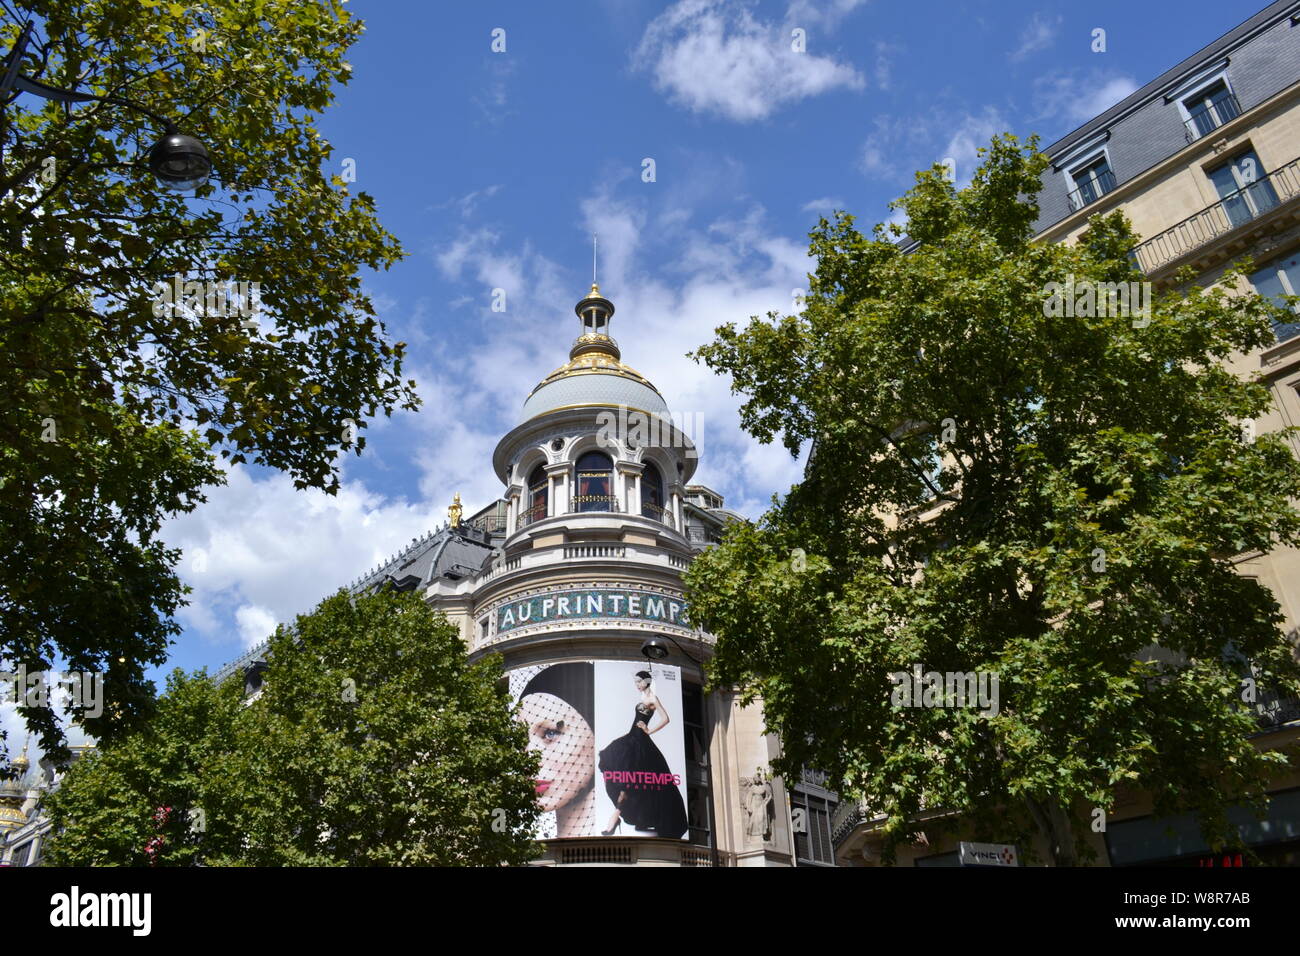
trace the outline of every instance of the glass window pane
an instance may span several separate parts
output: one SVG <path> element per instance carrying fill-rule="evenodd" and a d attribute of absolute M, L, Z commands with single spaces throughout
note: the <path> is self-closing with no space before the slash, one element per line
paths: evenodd
<path fill-rule="evenodd" d="M 1259 294 L 1274 301 L 1277 305 L 1285 306 L 1282 296 L 1293 293 L 1300 285 L 1300 256 L 1293 256 L 1287 259 L 1275 262 L 1250 275 L 1251 283 Z M 1300 318 L 1295 322 L 1274 324 L 1274 330 L 1279 343 L 1300 334 Z"/>

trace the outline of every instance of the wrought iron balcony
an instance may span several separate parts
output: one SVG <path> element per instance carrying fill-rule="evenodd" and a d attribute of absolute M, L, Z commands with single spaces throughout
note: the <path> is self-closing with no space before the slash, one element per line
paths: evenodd
<path fill-rule="evenodd" d="M 1293 696 L 1266 690 L 1261 692 L 1255 706 L 1258 713 L 1258 723 L 1262 731 L 1266 732 L 1295 721 L 1300 721 L 1300 698 Z"/>
<path fill-rule="evenodd" d="M 471 519 L 467 524 L 471 527 L 477 528 L 490 534 L 506 531 L 506 517 L 505 513 L 490 512 Z"/>
<path fill-rule="evenodd" d="M 1072 211 L 1078 211 L 1115 189 L 1116 182 L 1113 173 L 1108 169 L 1096 174 L 1095 178 L 1086 180 L 1076 189 L 1068 193 L 1068 199 Z"/>
<path fill-rule="evenodd" d="M 618 511 L 617 502 L 617 497 L 612 495 L 575 495 L 572 499 L 574 512 L 605 512 Z"/>
<path fill-rule="evenodd" d="M 687 538 L 691 543 L 708 544 L 716 544 L 721 542 L 721 536 L 716 529 L 710 527 L 696 525 L 687 525 Z"/>
<path fill-rule="evenodd" d="M 867 818 L 864 806 L 861 802 L 853 800 L 842 800 L 836 807 L 832 814 L 830 824 L 832 845 L 838 847 L 859 823 Z"/>
<path fill-rule="evenodd" d="M 518 523 L 520 527 L 539 521 L 547 516 L 547 507 L 545 503 L 541 503 L 531 508 L 521 511 Z"/>
<path fill-rule="evenodd" d="M 1262 216 L 1295 197 L 1300 191 L 1300 159 L 1296 159 L 1208 206 L 1170 228 L 1137 245 L 1133 252 L 1139 268 L 1148 274 L 1165 265 Z"/>
<path fill-rule="evenodd" d="M 1189 119 L 1185 121 L 1185 136 L 1188 143 L 1193 142 L 1240 115 L 1241 111 L 1236 96 L 1227 92 L 1222 92 L 1196 108 L 1189 111 Z"/>

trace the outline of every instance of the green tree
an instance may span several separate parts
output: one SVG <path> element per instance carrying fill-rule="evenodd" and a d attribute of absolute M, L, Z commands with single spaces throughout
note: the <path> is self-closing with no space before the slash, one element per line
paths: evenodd
<path fill-rule="evenodd" d="M 958 191 L 935 167 L 900 201 L 917 247 L 907 254 L 880 225 L 867 239 L 844 213 L 810 233 L 816 268 L 803 314 L 723 326 L 696 357 L 731 377 L 745 428 L 764 443 L 779 437 L 792 453 L 813 442 L 805 477 L 754 526 L 740 526 L 691 566 L 687 577 L 693 622 L 718 636 L 715 677 L 762 695 L 769 724 L 785 741 L 784 772 L 815 765 L 842 781 L 845 794 L 884 814 L 887 853 L 916 831 L 918 815 L 952 812 L 985 839 L 1020 840 L 1043 833 L 1058 865 L 1076 861 L 1094 807 L 1109 811 L 1121 786 L 1151 793 L 1157 814 L 1195 811 L 1212 842 L 1227 840 L 1226 806 L 1261 800 L 1265 782 L 1287 757 L 1254 747 L 1255 712 L 1242 704 L 1244 660 L 1257 666 L 1260 686 L 1295 691 L 1298 672 L 1275 599 L 1263 585 L 1234 571 L 1234 556 L 1297 542 L 1300 471 L 1282 432 L 1252 437 L 1239 426 L 1269 408 L 1268 387 L 1232 376 L 1223 365 L 1228 356 L 1272 342 L 1269 318 L 1282 312 L 1259 297 L 1192 288 L 1155 295 L 1149 316 L 1059 314 L 1049 283 L 1142 281 L 1126 256 L 1135 241 L 1121 215 L 1097 217 L 1077 245 L 1032 243 L 1044 157 L 1007 135 L 994 140 L 970 186 Z M 925 671 L 998 674 L 1000 709 L 894 706 L 892 676 L 920 663 Z"/>
<path fill-rule="evenodd" d="M 216 686 L 207 677 L 174 675 L 149 726 L 75 763 L 48 802 L 55 834 L 49 860 L 64 865 L 146 865 L 148 841 L 163 836 L 155 855 L 157 865 L 494 865 L 523 863 L 536 853 L 533 832 L 538 813 L 534 789 L 537 766 L 494 659 L 468 664 L 458 630 L 414 595 L 383 592 L 354 599 L 341 592 L 272 637 L 262 691 L 246 706 L 236 680 Z"/>
<path fill-rule="evenodd" d="M 142 672 L 163 661 L 184 592 L 172 567 L 180 555 L 157 537 L 163 519 L 201 503 L 204 486 L 225 481 L 218 457 L 283 469 L 301 486 L 337 490 L 337 455 L 364 447 L 365 418 L 417 405 L 412 383 L 400 379 L 405 345 L 391 342 L 362 287 L 362 269 L 386 268 L 402 255 L 399 244 L 378 224 L 371 196 L 348 190 L 346 167 L 316 130 L 317 117 L 350 74 L 345 54 L 364 28 L 334 0 L 211 0 L 200 5 L 148 0 L 31 0 L 36 33 L 20 69 L 40 82 L 109 99 L 68 105 L 21 93 L 0 115 L 0 520 L 0 669 L 65 667 L 105 673 L 108 707 L 85 728 L 103 741 L 148 713 L 153 691 Z M 162 124 L 124 104 L 134 102 L 200 140 L 211 153 L 214 174 L 191 196 L 165 191 L 145 164 Z M 52 710 L 28 709 L 24 716 L 51 755 L 65 755 L 59 721 Z M 0 38 L 9 49 L 21 25 L 0 11 Z M 248 296 L 226 299 L 213 285 L 248 282 Z M 173 297 L 177 281 L 206 284 Z"/>
<path fill-rule="evenodd" d="M 157 860 L 167 865 L 191 865 L 204 860 L 206 815 L 202 802 L 209 774 L 231 755 L 237 720 L 241 715 L 241 684 L 233 680 L 219 687 L 203 674 L 186 675 L 178 669 L 169 676 L 165 693 L 159 697 L 155 712 L 143 727 L 87 753 L 70 767 L 57 790 L 46 800 L 45 809 L 50 815 L 54 836 L 47 848 L 47 860 L 54 865 L 108 866 L 148 864 L 150 841 L 161 838 Z"/>

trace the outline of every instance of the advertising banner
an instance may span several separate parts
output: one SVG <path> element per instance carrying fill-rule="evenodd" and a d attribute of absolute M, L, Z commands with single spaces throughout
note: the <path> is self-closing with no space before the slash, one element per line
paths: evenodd
<path fill-rule="evenodd" d="M 536 783 L 538 801 L 544 813 L 536 835 L 542 839 L 609 835 L 682 839 L 686 837 L 684 725 L 680 668 L 668 665 L 622 661 L 577 661 L 515 669 L 509 675 L 511 693 L 518 705 L 518 717 L 529 728 L 529 748 L 541 753 L 541 765 Z"/>

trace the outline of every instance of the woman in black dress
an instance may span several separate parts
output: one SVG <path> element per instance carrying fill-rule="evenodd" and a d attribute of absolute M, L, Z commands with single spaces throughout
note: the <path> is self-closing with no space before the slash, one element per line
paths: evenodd
<path fill-rule="evenodd" d="M 668 725 L 670 717 L 653 691 L 650 672 L 640 671 L 634 677 L 640 696 L 630 730 L 600 751 L 599 766 L 609 798 L 617 807 L 602 835 L 611 835 L 625 818 L 636 830 L 653 831 L 660 837 L 680 838 L 687 829 L 686 811 L 677 783 L 664 756 L 650 737 Z M 662 718 L 654 727 L 649 726 L 656 715 Z"/>

